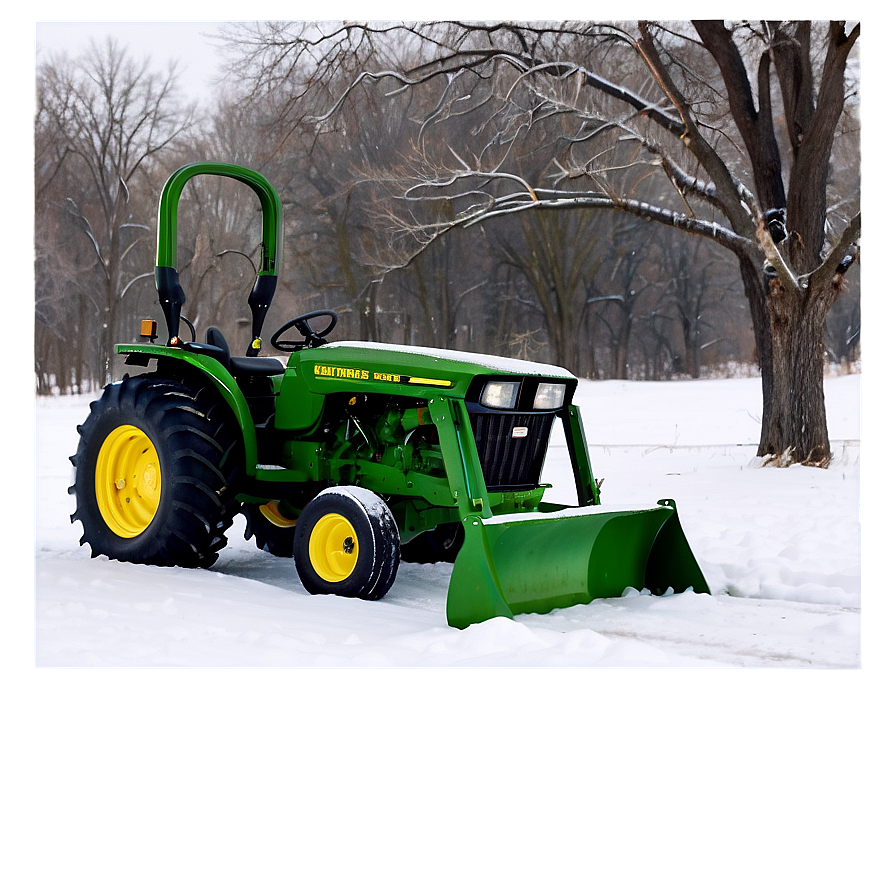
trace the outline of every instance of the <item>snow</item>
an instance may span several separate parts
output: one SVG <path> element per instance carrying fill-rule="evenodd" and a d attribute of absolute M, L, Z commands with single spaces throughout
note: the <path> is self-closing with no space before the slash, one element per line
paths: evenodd
<path fill-rule="evenodd" d="M 318 346 L 319 350 L 354 348 L 363 350 L 388 351 L 426 357 L 435 360 L 466 363 L 504 373 L 523 375 L 539 375 L 547 377 L 573 378 L 573 374 L 565 368 L 533 361 L 497 357 L 492 355 L 439 348 L 356 341 L 340 341 Z"/>
<path fill-rule="evenodd" d="M 238 516 L 221 557 L 211 570 L 162 569 L 91 558 L 88 547 L 79 545 L 80 525 L 69 522 L 73 499 L 67 494 L 78 425 L 87 414 L 87 396 L 37 400 L 37 488 L 41 497 L 36 539 L 36 660 L 38 667 L 515 667 L 754 667 L 804 669 L 855 669 L 861 666 L 859 479 L 860 463 L 860 374 L 828 378 L 826 390 L 835 460 L 830 469 L 763 467 L 755 457 L 762 394 L 758 378 L 668 382 L 581 382 L 578 393 L 596 477 L 603 480 L 602 499 L 608 506 L 637 508 L 673 497 L 685 532 L 713 593 L 655 597 L 632 590 L 618 598 L 540 615 L 491 620 L 458 632 L 445 624 L 445 600 L 452 567 L 402 564 L 392 591 L 378 603 L 306 594 L 291 559 L 264 554 L 243 538 L 244 519 Z M 543 479 L 553 484 L 548 500 L 576 503 L 560 426 L 554 432 Z"/>
<path fill-rule="evenodd" d="M 391 517 L 391 512 L 388 506 L 375 494 L 365 489 L 348 485 L 330 487 L 324 490 L 319 494 L 324 495 L 330 494 L 346 496 L 352 500 L 370 517 L 378 517 L 386 519 Z M 395 525 L 393 520 L 392 525 Z"/>

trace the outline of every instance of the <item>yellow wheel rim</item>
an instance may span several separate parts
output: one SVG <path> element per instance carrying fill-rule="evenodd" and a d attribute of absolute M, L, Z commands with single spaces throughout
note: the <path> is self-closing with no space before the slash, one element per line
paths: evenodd
<path fill-rule="evenodd" d="M 260 514 L 275 526 L 286 529 L 295 527 L 297 519 L 285 517 L 280 511 L 278 501 L 272 501 L 259 507 Z"/>
<path fill-rule="evenodd" d="M 95 489 L 98 508 L 104 521 L 115 534 L 124 538 L 133 538 L 145 531 L 154 517 L 159 505 L 161 493 L 161 474 L 158 454 L 151 440 L 141 429 L 132 425 L 122 425 L 110 432 L 99 449 L 96 466 Z"/>
<path fill-rule="evenodd" d="M 331 513 L 322 517 L 313 527 L 309 540 L 309 557 L 313 570 L 324 580 L 330 582 L 339 582 L 348 578 L 354 570 L 358 559 L 357 535 L 352 525 L 343 515 Z"/>

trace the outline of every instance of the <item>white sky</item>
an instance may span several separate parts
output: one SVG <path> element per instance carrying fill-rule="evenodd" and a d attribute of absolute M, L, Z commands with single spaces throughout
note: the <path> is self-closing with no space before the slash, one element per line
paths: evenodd
<path fill-rule="evenodd" d="M 36 26 L 36 58 L 39 62 L 50 53 L 64 51 L 74 57 L 86 49 L 91 39 L 101 43 L 108 36 L 112 36 L 134 56 L 140 59 L 150 57 L 153 68 L 163 71 L 171 59 L 180 61 L 180 85 L 191 98 L 200 99 L 211 91 L 210 83 L 217 74 L 217 46 L 209 37 L 217 31 L 221 23 L 209 21 L 181 22 L 89 22 L 37 21 Z"/>

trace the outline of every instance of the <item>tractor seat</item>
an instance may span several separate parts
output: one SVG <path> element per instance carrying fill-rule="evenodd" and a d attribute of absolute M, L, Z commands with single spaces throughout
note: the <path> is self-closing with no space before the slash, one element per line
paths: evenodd
<path fill-rule="evenodd" d="M 234 376 L 270 376 L 284 373 L 283 363 L 277 358 L 265 357 L 248 357 L 232 356 L 223 333 L 216 327 L 209 327 L 206 332 L 206 344 L 203 348 L 212 349 L 206 353 L 220 361 Z M 194 344 L 195 349 L 203 351 L 198 345 Z"/>

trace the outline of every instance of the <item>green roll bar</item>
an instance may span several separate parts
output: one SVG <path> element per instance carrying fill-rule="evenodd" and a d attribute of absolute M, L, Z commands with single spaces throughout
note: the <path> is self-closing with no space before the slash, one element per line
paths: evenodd
<path fill-rule="evenodd" d="M 263 218 L 261 261 L 256 280 L 248 299 L 252 315 L 252 338 L 246 356 L 257 356 L 261 345 L 261 328 L 275 291 L 279 266 L 279 253 L 282 237 L 282 204 L 276 192 L 267 179 L 253 170 L 232 163 L 198 162 L 183 166 L 170 176 L 163 189 L 159 205 L 155 282 L 168 330 L 168 345 L 175 346 L 181 344 L 178 336 L 181 311 L 185 298 L 176 267 L 177 245 L 177 213 L 180 196 L 187 182 L 197 175 L 207 174 L 232 178 L 251 187 L 260 200 Z"/>

